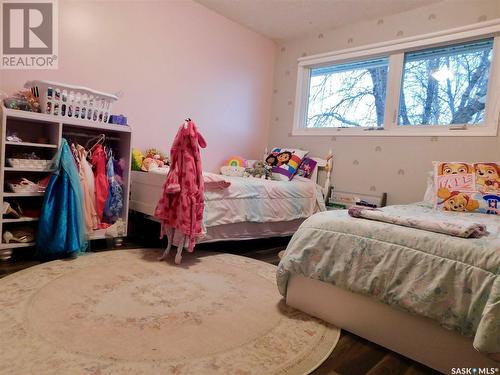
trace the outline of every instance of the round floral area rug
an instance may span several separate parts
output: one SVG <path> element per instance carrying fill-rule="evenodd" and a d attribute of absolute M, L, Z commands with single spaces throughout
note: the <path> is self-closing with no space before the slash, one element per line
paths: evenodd
<path fill-rule="evenodd" d="M 316 368 L 331 353 L 339 338 L 340 330 L 285 305 L 275 286 L 275 267 L 267 263 L 229 254 L 208 255 L 203 253 L 185 256 L 181 266 L 157 261 L 160 251 L 148 249 L 103 252 L 82 256 L 74 260 L 49 262 L 15 273 L 0 280 L 0 374 L 91 374 L 95 375 L 114 374 L 305 374 Z"/>

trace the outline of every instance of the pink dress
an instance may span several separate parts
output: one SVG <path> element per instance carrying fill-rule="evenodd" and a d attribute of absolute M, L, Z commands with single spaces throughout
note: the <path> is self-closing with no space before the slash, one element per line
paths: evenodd
<path fill-rule="evenodd" d="M 108 187 L 109 189 L 108 180 L 106 174 L 106 157 L 103 146 L 99 143 L 92 152 L 92 157 L 91 161 L 94 168 L 94 178 L 95 200 L 95 207 L 99 223 L 101 223 L 102 218 L 105 205 L 108 195 Z"/>
<path fill-rule="evenodd" d="M 199 147 L 206 148 L 206 142 L 197 129 L 193 121 L 187 120 L 179 129 L 172 146 L 170 154 L 170 169 L 163 187 L 163 193 L 156 207 L 155 216 L 162 222 L 162 236 L 165 231 L 169 232 L 173 230 L 181 232 L 188 241 L 188 251 L 192 252 L 198 237 L 203 233 L 202 226 L 204 203 L 204 184 Z M 173 239 L 172 235 L 169 240 Z"/>

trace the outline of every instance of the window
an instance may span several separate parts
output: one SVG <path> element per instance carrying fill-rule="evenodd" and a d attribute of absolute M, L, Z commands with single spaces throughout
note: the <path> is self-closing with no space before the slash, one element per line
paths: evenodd
<path fill-rule="evenodd" d="M 428 35 L 325 54 L 301 58 L 298 65 L 297 90 L 293 135 L 402 135 L 487 136 L 496 135 L 500 114 L 500 54 L 496 53 L 500 45 L 500 19 Z"/>
<path fill-rule="evenodd" d="M 484 113 L 487 96 L 488 83 L 493 47 L 493 38 L 476 42 L 424 50 L 405 54 L 401 94 L 399 108 L 399 125 L 438 125 L 461 124 L 482 124 L 484 120 Z"/>
<path fill-rule="evenodd" d="M 307 111 L 306 127 L 312 128 L 331 127 L 368 127 L 383 126 L 387 83 L 388 59 L 385 58 L 311 69 Z"/>

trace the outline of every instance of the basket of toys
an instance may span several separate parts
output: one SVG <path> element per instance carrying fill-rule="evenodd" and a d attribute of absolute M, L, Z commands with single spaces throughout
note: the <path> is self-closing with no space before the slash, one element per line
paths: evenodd
<path fill-rule="evenodd" d="M 112 105 L 118 98 L 114 95 L 93 90 L 88 88 L 55 82 L 42 80 L 34 80 L 26 82 L 25 87 L 31 90 L 32 94 L 39 99 L 41 112 L 43 113 L 61 117 L 85 120 L 96 122 L 108 123 L 110 118 Z"/>

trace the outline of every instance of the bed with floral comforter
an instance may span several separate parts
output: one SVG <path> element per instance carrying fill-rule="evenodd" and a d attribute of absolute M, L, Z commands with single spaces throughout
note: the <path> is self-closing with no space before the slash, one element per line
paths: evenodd
<path fill-rule="evenodd" d="M 452 329 L 465 336 L 472 337 L 474 347 L 483 353 L 497 356 L 500 352 L 500 217 L 496 215 L 473 214 L 436 211 L 422 204 L 384 207 L 384 211 L 396 215 L 409 215 L 422 218 L 431 217 L 436 219 L 459 218 L 486 225 L 488 233 L 480 238 L 463 238 L 381 222 L 350 217 L 346 210 L 322 212 L 314 215 L 305 221 L 294 235 L 278 267 L 277 280 L 280 293 L 285 297 L 290 274 L 297 274 L 323 281 L 352 292 L 373 297 L 384 303 L 434 320 L 447 329 Z"/>

